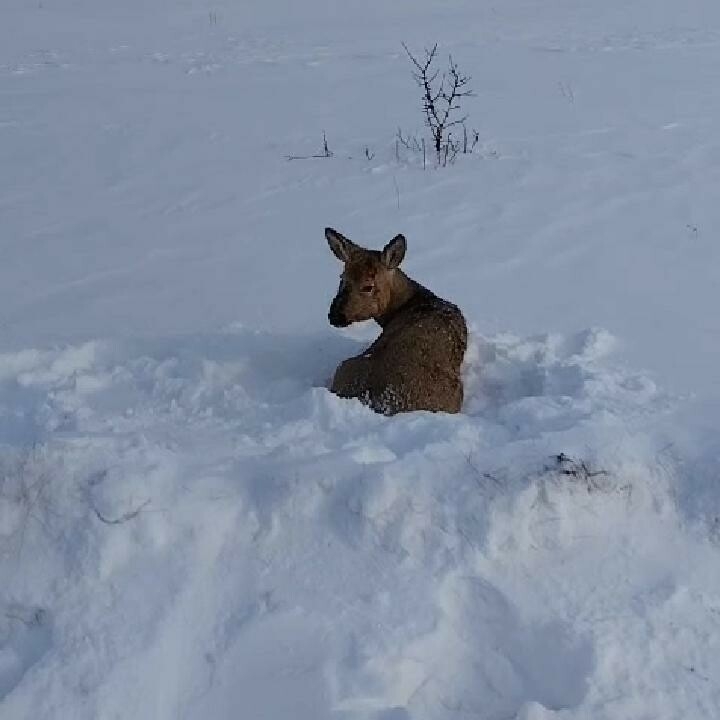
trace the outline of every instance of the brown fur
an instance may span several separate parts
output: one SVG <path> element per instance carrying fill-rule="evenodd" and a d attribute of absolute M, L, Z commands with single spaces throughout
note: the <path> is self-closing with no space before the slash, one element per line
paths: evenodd
<path fill-rule="evenodd" d="M 455 305 L 438 297 L 397 268 L 404 256 L 406 243 L 403 236 L 395 237 L 382 252 L 361 248 L 329 227 L 325 233 L 331 249 L 344 264 L 340 287 L 330 309 L 329 318 L 332 325 L 341 326 L 372 318 L 380 324 L 382 332 L 376 341 L 364 352 L 341 363 L 335 373 L 330 390 L 341 397 L 358 398 L 378 412 L 389 414 L 417 410 L 459 412 L 464 399 L 460 368 L 467 345 L 467 328 L 462 313 Z"/>

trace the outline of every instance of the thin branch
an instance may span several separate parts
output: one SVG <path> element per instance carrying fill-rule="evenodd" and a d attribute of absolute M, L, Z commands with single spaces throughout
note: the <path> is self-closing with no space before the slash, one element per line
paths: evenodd
<path fill-rule="evenodd" d="M 293 155 L 293 154 L 286 156 L 287 161 L 296 160 L 303 160 L 319 158 L 330 158 L 334 156 L 334 153 L 329 148 L 326 134 L 323 130 L 323 148 L 320 153 L 309 155 Z"/>
<path fill-rule="evenodd" d="M 109 518 L 103 515 L 93 504 L 92 509 L 99 520 L 105 524 L 110 525 L 119 525 L 129 521 L 138 516 L 151 501 L 149 499 L 133 510 L 127 512 L 116 518 Z"/>

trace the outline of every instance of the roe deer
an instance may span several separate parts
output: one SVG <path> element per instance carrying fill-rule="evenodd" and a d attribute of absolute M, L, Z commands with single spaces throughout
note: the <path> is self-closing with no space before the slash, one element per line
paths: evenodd
<path fill-rule="evenodd" d="M 325 234 L 331 250 L 344 265 L 338 292 L 331 305 L 328 316 L 331 326 L 342 327 L 372 318 L 382 327 L 382 333 L 366 351 L 341 363 L 336 370 L 331 387 L 332 392 L 342 397 L 359 399 L 376 411 L 387 415 L 416 410 L 459 412 L 464 401 L 460 368 L 467 345 L 467 328 L 462 313 L 455 305 L 438 297 L 398 269 L 406 251 L 406 239 L 398 234 L 382 251 L 368 250 L 357 245 L 332 228 L 326 228 Z"/>

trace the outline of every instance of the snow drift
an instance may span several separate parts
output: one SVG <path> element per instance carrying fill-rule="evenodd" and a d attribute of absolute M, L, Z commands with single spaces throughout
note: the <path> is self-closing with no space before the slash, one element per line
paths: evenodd
<path fill-rule="evenodd" d="M 613 342 L 605 331 L 589 330 L 570 337 L 474 337 L 466 365 L 467 413 L 458 417 L 418 413 L 388 419 L 330 394 L 321 384 L 352 342 L 331 336 L 283 337 L 237 329 L 216 335 L 123 343 L 97 342 L 51 351 L 6 354 L 0 358 L 3 439 L 32 449 L 4 455 L 1 505 L 3 601 L 0 688 L 7 717 L 57 718 L 69 707 L 76 718 L 333 717 L 593 717 L 637 716 L 637 694 L 642 690 L 642 711 L 660 716 L 679 685 L 708 713 L 716 700 L 717 644 L 702 645 L 720 623 L 719 579 L 706 571 L 718 551 L 690 526 L 672 496 L 678 469 L 658 427 L 668 420 L 673 403 L 645 378 L 616 368 L 605 358 Z"/>

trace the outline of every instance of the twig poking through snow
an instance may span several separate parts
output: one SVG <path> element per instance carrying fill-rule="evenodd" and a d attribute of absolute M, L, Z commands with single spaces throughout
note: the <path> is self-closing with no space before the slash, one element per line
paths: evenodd
<path fill-rule="evenodd" d="M 323 148 L 321 153 L 310 155 L 288 155 L 286 159 L 289 161 L 294 160 L 301 160 L 317 158 L 330 158 L 334 156 L 334 154 L 329 148 L 326 134 L 323 130 Z"/>
<path fill-rule="evenodd" d="M 150 500 L 149 499 L 133 510 L 127 512 L 117 518 L 109 518 L 105 516 L 94 506 L 91 507 L 98 519 L 102 522 L 109 525 L 117 525 L 122 524 L 137 517 L 143 510 L 146 506 L 150 504 Z"/>
<path fill-rule="evenodd" d="M 471 453 L 468 453 L 465 457 L 466 463 L 472 472 L 473 478 L 480 489 L 483 492 L 487 490 L 487 485 L 482 480 L 489 480 L 497 487 L 502 487 L 502 481 L 497 476 L 490 472 L 480 470 Z"/>
<path fill-rule="evenodd" d="M 5 615 L 6 619 L 20 622 L 28 628 L 41 626 L 45 624 L 47 620 L 47 612 L 42 608 L 35 608 L 29 616 L 24 616 L 19 612 L 6 612 Z"/>
<path fill-rule="evenodd" d="M 601 489 L 601 485 L 596 478 L 609 477 L 609 473 L 605 470 L 592 470 L 585 460 L 577 460 L 561 452 L 558 455 L 552 456 L 555 462 L 554 466 L 546 467 L 546 471 L 552 471 L 564 476 L 568 476 L 586 483 L 588 492 Z"/>

